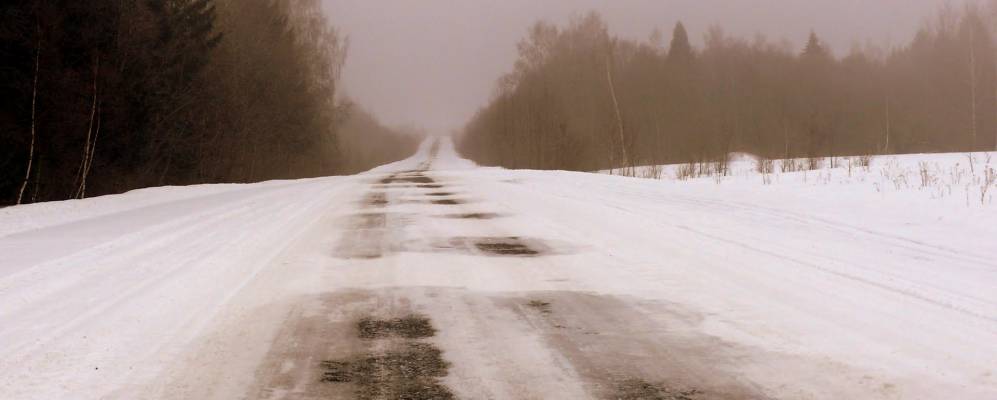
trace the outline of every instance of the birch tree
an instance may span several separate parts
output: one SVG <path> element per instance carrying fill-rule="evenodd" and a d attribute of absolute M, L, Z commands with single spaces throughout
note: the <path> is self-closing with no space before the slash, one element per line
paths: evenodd
<path fill-rule="evenodd" d="M 30 131 L 30 142 L 28 160 L 24 179 L 18 192 L 17 200 L 15 204 L 21 204 L 23 199 L 24 192 L 30 178 L 34 159 L 36 135 L 36 121 L 37 103 L 38 81 L 41 47 L 41 32 L 40 23 L 36 22 L 36 41 L 34 63 L 32 83 L 31 106 Z"/>

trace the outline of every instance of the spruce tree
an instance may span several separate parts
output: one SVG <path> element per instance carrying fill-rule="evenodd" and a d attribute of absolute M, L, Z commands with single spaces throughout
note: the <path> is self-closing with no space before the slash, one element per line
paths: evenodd
<path fill-rule="evenodd" d="M 802 53 L 802 56 L 810 58 L 825 58 L 829 56 L 829 54 L 827 50 L 823 44 L 814 31 L 811 31 L 806 45 Z"/>
<path fill-rule="evenodd" d="M 683 64 L 690 62 L 693 58 L 693 53 L 692 48 L 689 42 L 687 31 L 681 21 L 676 23 L 674 28 L 668 54 L 668 62 Z"/>

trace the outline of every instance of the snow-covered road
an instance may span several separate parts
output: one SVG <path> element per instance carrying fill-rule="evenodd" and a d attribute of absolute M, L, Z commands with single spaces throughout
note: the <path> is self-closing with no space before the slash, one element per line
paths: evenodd
<path fill-rule="evenodd" d="M 997 399 L 997 217 L 992 208 L 937 210 L 905 202 L 785 190 L 635 179 L 593 174 L 480 168 L 458 157 L 448 141 L 424 145 L 414 157 L 355 176 L 255 184 L 157 188 L 85 200 L 0 209 L 0 399 L 251 399 L 386 398 L 411 389 L 418 398 L 515 399 L 647 398 L 912 399 Z M 392 325 L 410 315 L 432 328 L 409 334 Z M 418 361 L 414 373 L 399 374 L 391 362 L 406 356 Z"/>

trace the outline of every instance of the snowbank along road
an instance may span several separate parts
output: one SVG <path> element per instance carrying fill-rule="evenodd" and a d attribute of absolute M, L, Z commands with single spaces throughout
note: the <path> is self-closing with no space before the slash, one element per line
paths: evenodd
<path fill-rule="evenodd" d="M 690 186 L 592 174 L 480 168 L 457 156 L 448 141 L 428 142 L 410 159 L 355 176 L 256 184 L 157 188 L 86 200 L 0 209 L 0 398 L 7 399 L 838 399 L 997 399 L 997 240 L 992 215 L 975 215 L 979 223 L 929 224 L 895 210 L 808 210 L 786 197 L 780 201 L 726 192 L 722 186 Z"/>

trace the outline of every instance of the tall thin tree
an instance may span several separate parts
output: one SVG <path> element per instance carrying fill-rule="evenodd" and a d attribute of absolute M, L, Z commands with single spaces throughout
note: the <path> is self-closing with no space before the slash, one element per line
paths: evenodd
<path fill-rule="evenodd" d="M 624 124 L 616 91 L 616 86 L 613 77 L 613 58 L 615 43 L 613 40 L 608 40 L 607 53 L 605 58 L 606 66 L 606 75 L 612 101 L 614 108 L 620 142 L 622 153 L 622 159 L 624 171 L 628 171 L 631 166 L 626 145 L 624 129 Z"/>
<path fill-rule="evenodd" d="M 36 120 L 37 98 L 37 90 L 40 60 L 41 44 L 42 43 L 40 23 L 36 21 L 36 50 L 34 66 L 32 90 L 31 118 L 30 129 L 31 136 L 28 161 L 24 179 L 20 188 L 16 202 L 16 204 L 21 204 L 23 199 L 23 195 L 31 174 L 35 149 L 36 135 Z"/>
<path fill-rule="evenodd" d="M 89 160 L 91 151 L 93 146 L 91 142 L 96 137 L 92 137 L 96 117 L 98 96 L 98 81 L 100 66 L 100 56 L 98 52 L 96 57 L 93 76 L 92 89 L 92 96 L 90 118 L 86 139 L 84 146 L 78 174 L 79 174 L 78 185 L 73 197 L 82 199 L 85 194 L 87 167 L 87 161 Z"/>
<path fill-rule="evenodd" d="M 971 25 L 968 27 L 969 31 L 969 74 L 970 96 L 970 118 L 971 140 L 971 151 L 977 148 L 977 75 L 976 49 L 975 26 Z"/>

